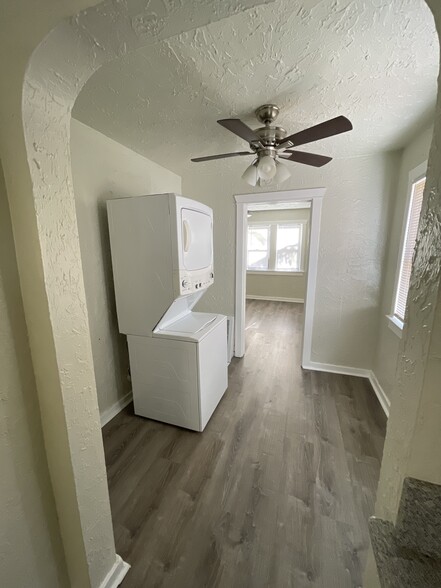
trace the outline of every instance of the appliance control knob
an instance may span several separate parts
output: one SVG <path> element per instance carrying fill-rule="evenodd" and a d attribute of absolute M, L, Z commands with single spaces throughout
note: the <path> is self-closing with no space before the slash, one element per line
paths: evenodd
<path fill-rule="evenodd" d="M 182 286 L 185 288 L 187 288 L 189 285 L 189 283 L 185 278 L 182 282 Z"/>
<path fill-rule="evenodd" d="M 199 287 L 198 283 L 197 285 L 196 283 L 195 288 L 198 289 Z"/>
<path fill-rule="evenodd" d="M 213 278 L 214 278 L 214 273 L 212 273 L 214 272 L 210 273 L 210 277 Z"/>

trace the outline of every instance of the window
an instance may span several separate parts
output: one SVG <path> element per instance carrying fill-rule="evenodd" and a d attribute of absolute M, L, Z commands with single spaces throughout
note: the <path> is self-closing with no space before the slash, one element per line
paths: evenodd
<path fill-rule="evenodd" d="M 400 260 L 393 304 L 392 314 L 389 318 L 392 324 L 391 326 L 395 332 L 394 324 L 401 331 L 403 327 L 409 289 L 413 255 L 416 242 L 421 211 L 426 177 L 421 174 L 421 165 L 411 173 L 411 177 L 409 193 L 409 199 L 405 225 L 400 254 Z M 424 172 L 427 166 L 424 163 Z"/>
<path fill-rule="evenodd" d="M 248 243 L 247 266 L 248 269 L 261 270 L 267 270 L 269 261 L 269 246 L 270 226 L 248 226 Z"/>
<path fill-rule="evenodd" d="M 300 271 L 300 262 L 302 229 L 302 225 L 297 224 L 295 225 L 277 225 L 276 259 L 275 269 L 285 271 Z"/>
<path fill-rule="evenodd" d="M 248 243 L 247 270 L 252 271 L 299 272 L 303 271 L 302 248 L 302 242 L 304 230 L 304 222 L 290 222 L 286 223 L 274 222 L 262 224 L 258 223 L 250 223 L 248 227 Z"/>

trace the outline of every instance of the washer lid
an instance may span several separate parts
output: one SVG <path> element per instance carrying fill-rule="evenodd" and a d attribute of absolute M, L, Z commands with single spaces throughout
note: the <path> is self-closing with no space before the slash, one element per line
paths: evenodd
<path fill-rule="evenodd" d="M 218 328 L 219 325 L 227 320 L 226 316 L 222 315 L 202 313 L 191 313 L 167 326 L 164 330 L 157 328 L 153 333 L 153 337 L 172 339 L 197 343 L 201 341 L 213 331 Z"/>
<path fill-rule="evenodd" d="M 172 323 L 167 324 L 167 329 L 159 329 L 157 330 L 171 331 L 175 333 L 192 334 L 197 333 L 216 320 L 218 315 L 212 314 L 190 312 L 182 318 Z"/>

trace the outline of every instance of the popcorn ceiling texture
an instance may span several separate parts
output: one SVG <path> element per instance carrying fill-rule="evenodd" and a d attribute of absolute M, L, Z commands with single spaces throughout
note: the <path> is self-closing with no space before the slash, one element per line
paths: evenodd
<path fill-rule="evenodd" d="M 252 111 L 262 103 L 274 102 L 282 108 L 277 123 L 293 132 L 340 114 L 348 115 L 354 124 L 354 130 L 346 135 L 309 145 L 305 149 L 338 157 L 361 155 L 403 147 L 420 127 L 422 119 L 433 116 L 436 94 L 439 49 L 432 15 L 423 0 L 394 0 L 389 2 L 373 0 L 278 0 L 273 4 L 265 5 L 131 53 L 102 67 L 85 85 L 74 106 L 74 117 L 177 173 L 197 173 L 201 164 L 188 164 L 192 156 L 241 150 L 246 144 L 216 124 L 216 119 L 239 115 L 252 126 L 259 126 Z"/>

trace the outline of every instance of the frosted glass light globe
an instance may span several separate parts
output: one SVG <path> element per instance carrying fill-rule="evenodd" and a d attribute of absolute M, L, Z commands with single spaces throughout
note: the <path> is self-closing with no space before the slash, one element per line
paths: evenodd
<path fill-rule="evenodd" d="M 243 179 L 250 185 L 254 187 L 256 186 L 258 178 L 257 169 L 257 168 L 256 164 L 252 164 L 246 168 L 242 176 L 242 180 Z"/>
<path fill-rule="evenodd" d="M 274 179 L 276 183 L 281 183 L 287 180 L 291 175 L 291 174 L 287 166 L 279 161 L 277 161 L 277 170 Z"/>
<path fill-rule="evenodd" d="M 268 155 L 264 155 L 266 156 L 261 157 L 258 163 L 257 168 L 258 173 L 259 177 L 265 180 L 269 180 L 273 178 L 276 173 L 276 164 L 274 158 Z"/>

